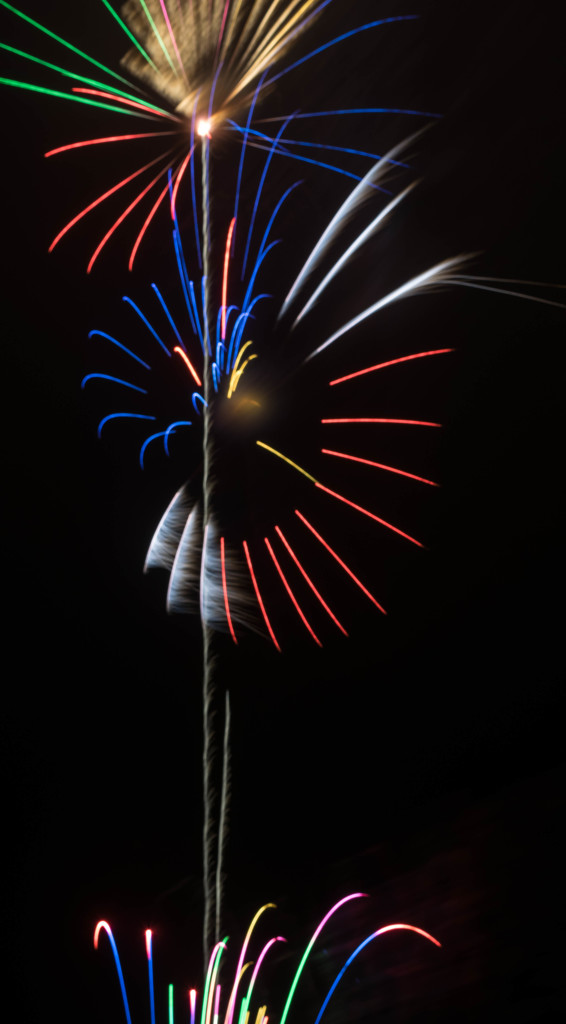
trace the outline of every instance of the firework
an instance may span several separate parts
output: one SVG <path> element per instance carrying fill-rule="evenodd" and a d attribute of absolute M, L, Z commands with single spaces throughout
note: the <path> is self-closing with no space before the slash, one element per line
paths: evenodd
<path fill-rule="evenodd" d="M 168 985 L 167 1000 L 160 998 L 161 1006 L 168 1006 L 170 1024 L 174 1024 L 175 1006 L 182 1004 L 183 1020 L 188 1013 L 193 1024 L 200 1009 L 201 1024 L 218 1024 L 222 1018 L 224 1024 L 243 1024 L 255 1020 L 257 1024 L 267 1024 L 268 1019 L 279 1024 L 286 1024 L 302 974 L 317 940 L 331 918 L 351 901 L 363 897 L 363 893 L 353 893 L 338 901 L 320 921 L 305 949 L 282 1002 L 282 1009 L 273 1016 L 274 1010 L 269 1002 L 259 1006 L 255 990 L 259 972 L 267 956 L 272 959 L 278 944 L 287 941 L 281 936 L 274 936 L 265 943 L 254 961 L 247 959 L 253 933 L 258 921 L 265 911 L 275 908 L 273 904 L 267 904 L 259 909 L 249 927 L 239 952 L 233 981 L 227 985 L 220 984 L 221 972 L 228 947 L 228 938 L 217 943 L 211 953 L 201 995 L 196 988 L 190 988 L 182 998 L 176 993 L 172 984 Z M 413 932 L 439 948 L 441 943 L 425 930 L 411 924 L 396 923 L 383 926 L 372 932 L 350 953 L 325 995 L 313 1023 L 319 1024 L 350 966 L 374 940 L 395 931 Z M 94 932 L 94 946 L 98 948 L 101 934 L 105 933 L 110 943 L 120 988 L 122 1003 L 127 1024 L 131 1024 L 131 1015 L 124 976 L 116 942 L 110 925 L 105 921 L 99 921 Z M 147 958 L 150 1017 L 152 1024 L 155 1020 L 156 1001 L 154 992 L 152 931 L 148 928 L 145 933 L 146 954 Z M 278 999 L 274 999 L 277 1008 Z"/>
<path fill-rule="evenodd" d="M 405 17 L 386 18 L 357 25 L 309 50 L 310 29 L 319 22 L 330 0 L 189 0 L 129 0 L 120 11 L 107 0 L 102 0 L 112 29 L 126 37 L 130 46 L 117 72 L 5 0 L 0 0 L 0 9 L 20 22 L 27 37 L 45 44 L 73 62 L 69 68 L 3 41 L 0 47 L 16 67 L 32 68 L 40 81 L 3 76 L 0 83 L 103 111 L 110 119 L 107 134 L 62 143 L 45 152 L 48 158 L 93 148 L 123 152 L 124 142 L 132 152 L 131 172 L 95 190 L 89 202 L 58 230 L 49 247 L 51 251 L 94 210 L 102 220 L 108 199 L 116 195 L 128 197 L 119 216 L 109 224 L 86 263 L 89 273 L 105 248 L 126 221 L 140 216 L 127 264 L 131 270 L 141 243 L 159 211 L 166 209 L 170 174 L 173 181 L 173 208 L 182 182 L 190 179 L 197 255 L 200 262 L 201 229 L 196 196 L 195 154 L 202 150 L 202 166 L 209 164 L 212 141 L 224 152 L 226 140 L 243 141 L 241 157 L 232 166 L 236 183 L 234 211 L 237 215 L 246 144 L 284 159 L 357 180 L 364 175 L 351 168 L 351 159 L 375 160 L 377 155 L 342 145 L 286 136 L 289 124 L 343 124 L 344 117 L 390 113 L 390 108 L 370 107 L 302 112 L 281 112 L 281 80 L 311 61 L 323 61 L 326 51 L 362 33 L 412 19 Z M 261 104 L 271 98 L 270 120 L 253 121 Z M 429 118 L 437 115 L 409 109 L 392 112 Z M 117 128 L 116 114 L 128 119 L 128 129 Z M 142 148 L 147 157 L 142 162 L 135 155 Z M 208 231 L 202 227 L 206 245 Z"/>
<path fill-rule="evenodd" d="M 379 471 L 380 477 L 401 478 L 419 486 L 436 487 L 436 482 L 406 467 L 363 456 L 368 443 L 357 448 L 347 424 L 375 425 L 411 432 L 440 427 L 435 420 L 374 415 L 332 417 L 316 415 L 343 383 L 369 374 L 402 372 L 403 367 L 449 353 L 449 346 L 402 354 L 329 380 L 327 350 L 347 336 L 391 304 L 458 278 L 459 259 L 446 260 L 403 282 L 320 341 L 316 312 L 325 306 L 326 292 L 382 228 L 409 190 L 386 202 L 380 190 L 397 148 L 376 164 L 339 207 L 292 286 L 277 315 L 270 314 L 270 270 L 277 253 L 277 230 L 284 211 L 297 197 L 295 184 L 286 190 L 269 215 L 239 233 L 239 246 L 232 246 L 235 221 L 227 223 L 215 314 L 208 339 L 203 328 L 206 318 L 203 282 L 189 278 L 181 234 L 175 222 L 173 242 L 181 294 L 181 321 L 155 281 L 143 303 L 124 298 L 147 340 L 143 358 L 104 331 L 92 331 L 90 337 L 125 350 L 132 376 L 113 379 L 114 391 L 137 401 L 130 410 L 108 412 L 99 422 L 98 433 L 151 421 L 151 430 L 139 445 L 139 462 L 143 468 L 160 447 L 167 456 L 186 439 L 196 465 L 192 482 L 179 489 L 159 523 L 147 555 L 146 568 L 161 567 L 169 570 L 168 610 L 199 613 L 205 626 L 229 634 L 235 644 L 246 629 L 261 631 L 280 649 L 277 626 L 270 608 L 275 589 L 288 601 L 298 625 L 318 644 L 326 621 L 345 634 L 347 628 L 332 609 L 324 584 L 301 554 L 307 538 L 315 539 L 333 563 L 340 566 L 348 585 L 353 585 L 383 614 L 384 606 L 325 538 L 316 493 L 327 503 L 340 502 L 401 541 L 422 548 L 422 541 L 374 508 L 364 507 L 356 495 L 337 488 L 340 462 L 358 465 L 366 473 Z M 315 356 L 320 364 L 317 384 L 309 383 L 309 413 L 299 439 L 291 415 L 270 422 L 271 408 L 303 393 L 301 380 Z M 205 515 L 202 472 L 203 422 L 213 401 L 217 436 L 214 457 L 213 501 Z M 184 401 L 174 418 L 162 423 L 149 409 L 149 383 L 153 378 L 154 392 L 178 389 L 179 377 L 185 384 Z M 322 428 L 345 437 L 345 451 L 317 443 Z M 353 241 L 344 247 L 342 232 L 356 217 L 365 223 Z M 279 519 L 257 518 L 261 504 L 277 507 Z M 275 501 L 264 501 L 265 479 L 277 488 Z M 88 373 L 82 386 L 95 378 L 109 379 L 110 375 Z M 381 207 L 368 225 L 367 207 Z M 240 281 L 241 263 L 248 264 L 247 275 Z M 209 394 L 201 386 L 209 373 Z M 316 325 L 304 331 L 304 320 Z M 300 508 L 290 504 L 296 495 Z"/>

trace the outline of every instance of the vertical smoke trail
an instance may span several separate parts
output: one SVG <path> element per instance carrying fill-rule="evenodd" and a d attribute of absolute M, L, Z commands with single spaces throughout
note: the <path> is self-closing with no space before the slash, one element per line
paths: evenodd
<path fill-rule="evenodd" d="M 224 739 L 222 757 L 222 780 L 217 860 L 216 877 L 216 929 L 215 938 L 218 943 L 220 939 L 222 922 L 221 918 L 222 902 L 225 874 L 223 864 L 226 853 L 229 827 L 229 810 L 231 787 L 230 752 L 230 704 L 228 691 L 225 696 L 224 731 Z"/>
<path fill-rule="evenodd" d="M 203 640 L 203 789 L 204 805 L 203 850 L 204 919 L 203 926 L 203 950 L 206 963 L 220 930 L 222 885 L 217 881 L 221 876 L 221 859 L 226 843 L 226 835 L 220 834 L 220 821 L 226 831 L 229 772 L 228 763 L 223 764 L 218 739 L 222 729 L 222 688 L 217 679 L 217 666 L 219 655 L 214 629 L 205 621 L 206 600 L 201 588 L 201 613 Z M 202 148 L 203 270 L 205 279 L 203 316 L 204 324 L 204 362 L 203 373 L 205 408 L 203 418 L 203 515 L 204 540 L 202 550 L 202 586 L 206 586 L 207 528 L 214 517 L 215 467 L 215 439 L 214 435 L 215 393 L 212 378 L 210 349 L 215 315 L 212 249 L 210 167 L 209 139 L 204 135 Z M 224 762 L 228 758 L 229 724 L 226 720 L 224 732 Z"/>

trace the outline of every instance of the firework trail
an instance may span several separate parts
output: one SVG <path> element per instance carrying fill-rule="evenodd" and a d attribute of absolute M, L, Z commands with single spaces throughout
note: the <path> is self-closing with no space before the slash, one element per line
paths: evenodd
<path fill-rule="evenodd" d="M 238 957 L 232 985 L 219 984 L 228 946 L 228 937 L 216 943 L 210 955 L 201 997 L 195 988 L 190 988 L 182 998 L 184 1020 L 188 1011 L 191 1024 L 195 1022 L 200 1002 L 201 1024 L 219 1024 L 222 1017 L 224 1024 L 243 1024 L 255 1020 L 256 1024 L 267 1024 L 268 1019 L 282 1024 L 286 1022 L 303 972 L 317 939 L 331 918 L 347 904 L 365 895 L 361 893 L 353 893 L 338 901 L 321 920 L 306 947 L 284 998 L 283 1007 L 274 1018 L 274 1009 L 268 1004 L 260 1005 L 255 990 L 259 973 L 267 956 L 272 959 L 278 943 L 287 941 L 281 936 L 273 936 L 264 944 L 255 960 L 248 960 L 248 951 L 255 927 L 265 911 L 275 908 L 273 904 L 267 904 L 259 909 L 252 920 L 245 937 Z M 424 929 L 410 924 L 396 923 L 383 926 L 372 932 L 354 949 L 336 975 L 321 1004 L 312 1024 L 319 1024 L 350 966 L 374 940 L 396 931 L 414 933 L 437 947 L 441 946 L 440 942 Z M 95 928 L 94 945 L 98 950 L 101 934 L 105 933 L 110 944 L 120 988 L 123 1009 L 127 1024 L 132 1024 L 129 1001 L 118 949 L 110 924 L 101 920 Z M 153 976 L 153 959 L 152 930 L 146 929 L 145 936 L 147 961 L 150 1016 L 152 1024 L 155 1020 L 156 1006 Z M 168 985 L 167 1000 L 170 1024 L 174 1024 L 175 1006 L 181 1002 L 178 993 L 176 998 L 173 984 Z M 271 1000 L 277 1005 L 280 1001 L 277 995 Z M 246 985 L 241 984 L 247 970 Z M 165 1000 L 161 999 L 161 1006 L 165 1007 Z"/>

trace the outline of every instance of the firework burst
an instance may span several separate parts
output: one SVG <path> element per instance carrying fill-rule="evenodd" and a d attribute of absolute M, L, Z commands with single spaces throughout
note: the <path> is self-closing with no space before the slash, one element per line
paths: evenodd
<path fill-rule="evenodd" d="M 377 20 L 353 27 L 309 50 L 309 29 L 320 20 L 329 0 L 186 0 L 182 4 L 172 0 L 129 0 L 120 13 L 108 0 L 102 0 L 113 29 L 127 37 L 130 46 L 119 73 L 4 0 L 0 0 L 0 8 L 19 21 L 26 37 L 37 38 L 70 61 L 69 67 L 3 41 L 0 48 L 16 68 L 30 67 L 48 77 L 49 85 L 6 75 L 0 78 L 0 84 L 78 103 L 86 110 L 96 108 L 109 117 L 109 130 L 102 136 L 83 138 L 51 147 L 44 156 L 51 158 L 73 152 L 122 148 L 126 142 L 134 158 L 128 174 L 93 190 L 89 202 L 58 230 L 49 247 L 51 252 L 93 211 L 102 222 L 110 198 L 126 196 L 121 214 L 109 224 L 86 263 L 89 273 L 105 248 L 127 221 L 137 224 L 127 263 L 131 270 L 141 244 L 158 213 L 166 208 L 171 174 L 175 198 L 184 179 L 190 179 L 197 240 L 200 235 L 196 197 L 195 155 L 202 151 L 202 164 L 208 166 L 211 153 L 230 140 L 270 152 L 273 156 L 359 181 L 365 172 L 351 168 L 351 159 L 374 160 L 378 155 L 331 142 L 286 136 L 289 123 L 343 125 L 344 116 L 390 113 L 390 108 L 376 107 L 311 111 L 282 111 L 280 81 L 307 62 L 323 60 L 326 51 L 362 33 L 411 19 L 401 16 Z M 237 181 L 234 212 L 237 216 L 244 155 L 232 168 Z M 272 97 L 269 123 L 259 123 L 256 116 L 259 105 Z M 129 130 L 116 129 L 116 114 L 128 118 Z M 430 118 L 436 115 L 409 109 L 393 112 Z M 138 147 L 142 147 L 146 157 L 140 163 Z"/>
<path fill-rule="evenodd" d="M 275 904 L 265 904 L 254 916 L 243 941 L 237 960 L 233 982 L 221 983 L 221 974 L 229 944 L 228 937 L 216 943 L 211 952 L 201 994 L 196 988 L 191 988 L 184 994 L 176 993 L 173 984 L 168 985 L 167 997 L 159 999 L 162 1009 L 167 1005 L 169 1024 L 174 1024 L 175 1010 L 180 1011 L 184 1020 L 189 1014 L 191 1023 L 195 1022 L 199 1012 L 201 1024 L 248 1024 L 254 1020 L 257 1024 L 267 1024 L 268 1020 L 285 1024 L 293 1005 L 297 988 L 314 946 L 330 919 L 347 904 L 364 896 L 362 893 L 353 893 L 338 901 L 321 920 L 308 942 L 282 1001 L 277 996 L 262 1005 L 262 1000 L 266 998 L 264 986 L 261 1001 L 257 996 L 256 983 L 265 960 L 272 960 L 280 943 L 285 943 L 286 939 L 278 935 L 272 936 L 262 947 L 254 960 L 248 959 L 252 935 L 259 920 L 266 911 L 274 908 Z M 396 931 L 413 933 L 437 947 L 441 946 L 440 942 L 424 929 L 410 924 L 394 923 L 379 928 L 367 935 L 347 957 L 325 995 L 314 1019 L 314 1024 L 319 1024 L 350 966 L 373 941 Z M 124 975 L 116 942 L 110 924 L 100 920 L 95 929 L 94 944 L 97 949 L 103 932 L 107 936 L 112 952 L 119 983 L 123 1008 L 127 1024 L 133 1024 Z M 153 934 L 151 928 L 145 931 L 145 940 L 148 974 L 150 1021 L 155 1022 L 156 1008 L 153 962 Z"/>

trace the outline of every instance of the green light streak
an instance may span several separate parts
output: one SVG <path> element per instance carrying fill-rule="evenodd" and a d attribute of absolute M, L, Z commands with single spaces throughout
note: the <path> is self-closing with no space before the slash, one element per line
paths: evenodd
<path fill-rule="evenodd" d="M 107 0 L 102 0 L 102 2 L 118 23 L 133 44 L 144 58 L 151 66 L 157 73 L 157 68 L 149 56 L 123 21 Z"/>
<path fill-rule="evenodd" d="M 207 972 L 205 987 L 203 997 L 201 1016 L 201 1024 L 206 1024 L 208 1004 L 209 1000 L 209 994 L 211 987 L 214 991 L 214 985 L 219 966 L 220 958 L 228 940 L 227 936 L 218 948 L 212 969 Z"/>
<path fill-rule="evenodd" d="M 270 452 L 287 463 L 293 468 L 295 469 L 314 483 L 318 483 L 318 481 L 310 474 L 287 457 L 268 445 L 260 441 L 256 441 L 257 445 Z M 281 1024 L 283 1024 L 282 1020 Z"/>
<path fill-rule="evenodd" d="M 310 940 L 307 946 L 292 983 L 283 1012 L 280 1020 L 280 1024 L 285 1024 L 292 999 L 296 988 L 305 963 L 310 953 L 315 942 L 324 926 L 331 916 L 345 903 L 352 899 L 365 895 L 361 893 L 355 893 L 340 900 L 323 919 Z"/>
<path fill-rule="evenodd" d="M 137 117 L 149 117 L 149 115 L 113 105 L 79 96 L 46 88 L 15 80 L 4 78 L 0 78 L 0 84 L 6 85 L 31 91 L 66 99 L 72 101 L 105 109 Z"/>
<path fill-rule="evenodd" d="M 245 1018 L 248 1011 L 249 1001 L 249 993 L 247 997 L 243 997 L 238 1022 L 238 1024 L 245 1024 Z"/>
<path fill-rule="evenodd" d="M 4 7 L 65 47 L 116 79 L 131 87 L 131 83 L 121 76 L 62 38 L 14 7 L 5 0 L 0 0 L 0 5 Z"/>
<path fill-rule="evenodd" d="M 12 53 L 25 59 L 41 65 L 57 72 L 64 76 L 102 89 L 131 100 L 137 103 L 143 102 L 144 106 L 149 107 L 157 112 L 167 114 L 168 112 L 157 106 L 144 100 L 140 101 L 138 96 L 94 79 L 75 73 L 6 44 L 0 42 L 0 48 Z"/>
<path fill-rule="evenodd" d="M 169 984 L 168 989 L 168 1000 L 169 1020 L 169 1024 L 174 1024 L 174 1004 L 173 1000 L 174 992 L 174 988 L 173 984 Z"/>
<path fill-rule="evenodd" d="M 151 27 L 172 70 L 176 77 L 178 77 L 178 72 L 171 60 L 170 56 L 161 36 L 148 9 L 144 0 L 139 0 L 148 21 Z"/>

